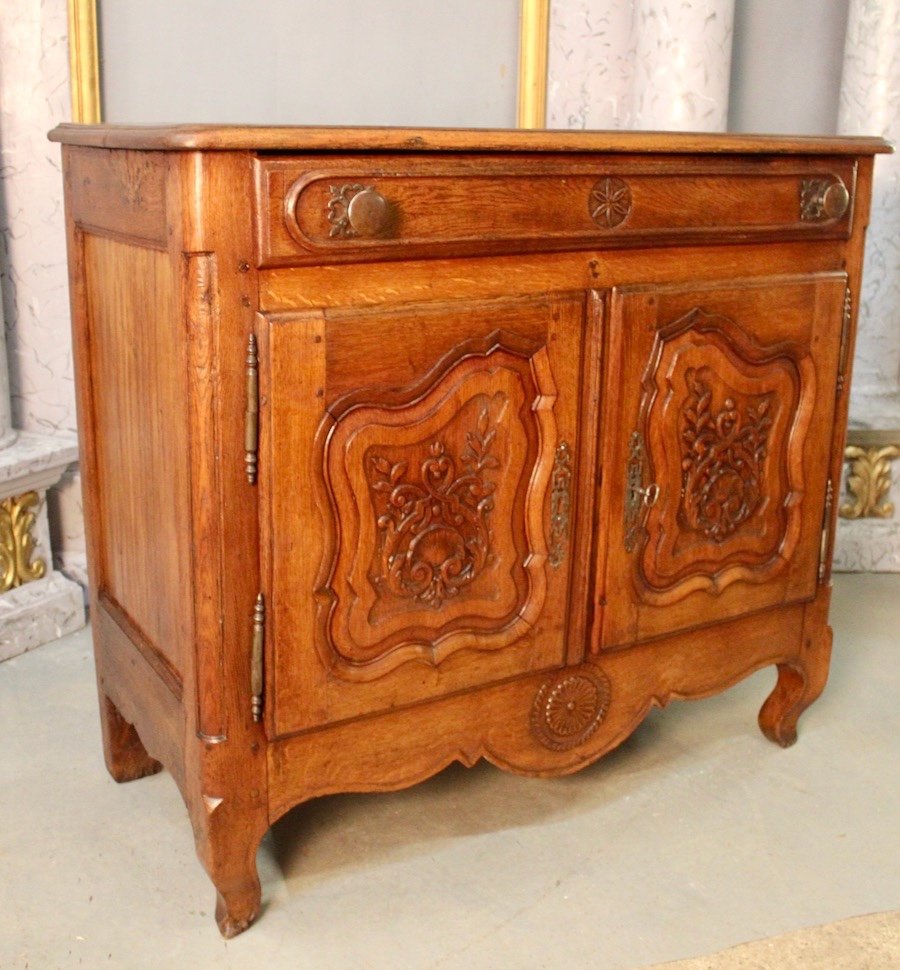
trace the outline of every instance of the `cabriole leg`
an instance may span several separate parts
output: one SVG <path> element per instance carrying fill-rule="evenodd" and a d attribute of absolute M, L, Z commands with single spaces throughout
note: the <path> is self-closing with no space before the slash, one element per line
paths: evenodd
<path fill-rule="evenodd" d="M 254 864 L 254 873 L 240 874 L 235 881 L 228 881 L 228 885 L 220 889 L 217 885 L 215 916 L 220 932 L 224 938 L 229 939 L 238 935 L 248 928 L 256 919 L 259 913 L 261 901 L 261 888 Z"/>
<path fill-rule="evenodd" d="M 789 747 L 797 740 L 797 722 L 803 713 L 822 693 L 828 678 L 832 641 L 832 630 L 824 624 L 815 635 L 805 638 L 803 651 L 796 659 L 778 665 L 778 678 L 775 688 L 760 710 L 759 719 L 760 728 L 767 738 L 783 747 Z"/>
<path fill-rule="evenodd" d="M 264 815 L 256 813 L 245 815 L 235 803 L 229 808 L 228 800 L 203 797 L 203 818 L 193 818 L 197 853 L 216 889 L 216 921 L 223 937 L 231 939 L 246 930 L 256 919 L 259 914 L 261 901 L 261 889 L 256 860 L 257 850 L 267 825 Z"/>

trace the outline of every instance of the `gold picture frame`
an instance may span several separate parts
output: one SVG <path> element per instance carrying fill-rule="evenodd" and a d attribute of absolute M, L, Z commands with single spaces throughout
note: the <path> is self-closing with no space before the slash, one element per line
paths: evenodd
<path fill-rule="evenodd" d="M 72 120 L 77 123 L 100 123 L 102 116 L 101 110 L 97 18 L 97 0 L 68 0 L 69 61 L 70 65 L 70 84 Z"/>
<path fill-rule="evenodd" d="M 517 112 L 517 127 L 531 129 L 546 127 L 546 105 L 549 29 L 550 0 L 521 0 Z"/>
<path fill-rule="evenodd" d="M 520 30 L 517 109 L 517 125 L 521 128 L 540 128 L 545 127 L 550 0 L 520 0 Z M 102 119 L 97 21 L 97 0 L 68 0 L 69 51 L 71 86 L 72 120 L 77 123 L 99 123 Z"/>

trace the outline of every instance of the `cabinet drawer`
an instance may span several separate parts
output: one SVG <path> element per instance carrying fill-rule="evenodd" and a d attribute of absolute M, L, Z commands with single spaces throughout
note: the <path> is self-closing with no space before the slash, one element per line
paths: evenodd
<path fill-rule="evenodd" d="M 469 156 L 447 159 L 397 155 L 378 160 L 331 157 L 257 159 L 257 215 L 260 266 L 375 259 L 618 246 L 665 242 L 848 236 L 856 177 L 855 161 L 839 158 L 666 160 L 624 157 L 546 159 L 533 157 L 491 159 Z"/>

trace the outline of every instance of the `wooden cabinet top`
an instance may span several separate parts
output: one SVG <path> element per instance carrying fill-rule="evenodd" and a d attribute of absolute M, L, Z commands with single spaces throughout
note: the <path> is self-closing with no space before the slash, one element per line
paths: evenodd
<path fill-rule="evenodd" d="M 399 128 L 385 127 L 320 127 L 208 125 L 89 125 L 61 124 L 49 134 L 51 140 L 67 144 L 105 148 L 152 150 L 239 150 L 305 152 L 309 151 L 522 152 L 561 152 L 691 154 L 830 154 L 867 155 L 892 152 L 891 144 L 878 137 L 779 136 L 744 134 L 718 134 L 655 132 Z"/>

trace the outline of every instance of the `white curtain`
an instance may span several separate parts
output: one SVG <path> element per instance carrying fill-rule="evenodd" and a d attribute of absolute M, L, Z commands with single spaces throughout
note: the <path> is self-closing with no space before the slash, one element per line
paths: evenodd
<path fill-rule="evenodd" d="M 547 125 L 552 128 L 620 128 L 707 131 L 725 131 L 727 120 L 734 0 L 555 0 L 551 5 Z"/>

